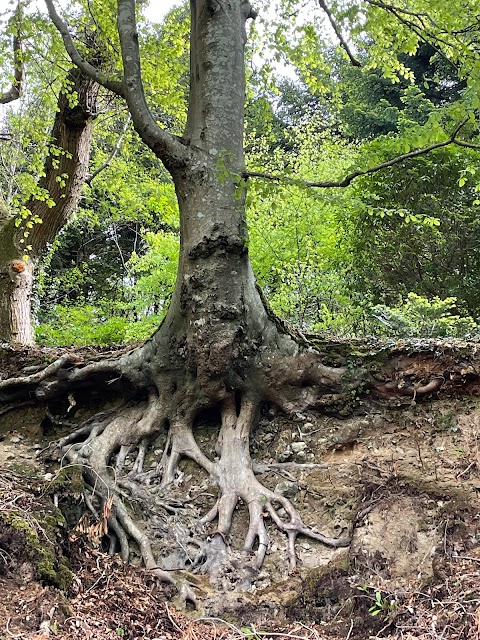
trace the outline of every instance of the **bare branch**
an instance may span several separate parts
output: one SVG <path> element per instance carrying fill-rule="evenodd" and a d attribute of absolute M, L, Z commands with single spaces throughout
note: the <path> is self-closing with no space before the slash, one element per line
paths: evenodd
<path fill-rule="evenodd" d="M 325 1 L 326 0 L 318 0 L 320 6 L 327 16 L 332 27 L 339 41 L 341 46 L 345 51 L 351 62 L 352 66 L 359 67 L 362 65 L 354 56 L 348 44 L 344 38 L 341 31 L 339 26 L 336 22 L 334 17 Z"/>
<path fill-rule="evenodd" d="M 90 186 L 92 181 L 105 169 L 109 166 L 116 156 L 120 150 L 125 135 L 127 131 L 129 125 L 131 121 L 131 117 L 129 113 L 125 122 L 121 132 L 117 140 L 115 145 L 107 159 L 93 172 L 89 175 L 85 181 L 86 184 Z"/>
<path fill-rule="evenodd" d="M 284 177 L 280 175 L 251 171 L 246 171 L 243 175 L 244 179 L 253 178 L 259 178 L 268 180 L 293 184 L 301 184 L 302 186 L 316 188 L 343 188 L 348 187 L 355 178 L 377 172 L 381 170 L 395 165 L 407 160 L 427 154 L 434 150 L 454 144 L 471 148 L 480 148 L 480 146 L 476 146 L 459 140 L 456 137 L 460 130 L 469 120 L 464 120 L 457 126 L 447 140 L 429 145 L 429 146 L 402 154 L 391 159 L 368 168 L 364 170 L 356 170 L 345 176 L 342 180 L 334 181 L 320 181 L 316 182 L 304 181 L 289 177 Z"/>
<path fill-rule="evenodd" d="M 188 148 L 177 139 L 159 126 L 153 117 L 147 105 L 143 86 L 140 59 L 138 36 L 135 13 L 135 0 L 118 0 L 118 11 L 117 22 L 121 48 L 124 73 L 124 95 L 136 130 L 142 139 L 152 150 L 168 167 L 177 166 L 184 166 L 189 156 Z"/>
<path fill-rule="evenodd" d="M 0 104 L 6 104 L 18 99 L 23 94 L 25 79 L 25 74 L 23 61 L 22 40 L 20 30 L 22 2 L 19 1 L 12 19 L 15 24 L 15 32 L 13 38 L 13 55 L 14 77 L 10 89 L 0 95 Z"/>
<path fill-rule="evenodd" d="M 453 142 L 457 145 L 462 147 L 476 150 L 480 150 L 480 144 L 471 143 L 461 140 L 455 139 Z"/>
<path fill-rule="evenodd" d="M 74 65 L 78 67 L 84 75 L 91 78 L 101 85 L 118 95 L 124 97 L 124 90 L 122 81 L 112 79 L 100 71 L 83 58 L 75 46 L 67 26 L 57 12 L 54 5 L 53 0 L 45 0 L 48 12 L 50 18 L 62 37 L 67 53 Z"/>

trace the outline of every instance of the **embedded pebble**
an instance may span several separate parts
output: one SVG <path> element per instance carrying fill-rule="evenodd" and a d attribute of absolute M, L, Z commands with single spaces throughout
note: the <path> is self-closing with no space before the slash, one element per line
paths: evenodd
<path fill-rule="evenodd" d="M 299 490 L 299 486 L 295 483 L 290 481 L 282 481 L 275 486 L 275 492 L 288 498 L 293 498 L 297 494 Z"/>
<path fill-rule="evenodd" d="M 303 451 L 307 448 L 307 444 L 304 442 L 300 441 L 298 442 L 294 442 L 291 444 L 291 448 L 294 453 L 298 453 Z"/>
<path fill-rule="evenodd" d="M 277 460 L 280 462 L 285 462 L 292 458 L 292 454 L 293 456 L 292 449 L 288 446 L 285 450 L 278 452 L 277 456 Z"/>

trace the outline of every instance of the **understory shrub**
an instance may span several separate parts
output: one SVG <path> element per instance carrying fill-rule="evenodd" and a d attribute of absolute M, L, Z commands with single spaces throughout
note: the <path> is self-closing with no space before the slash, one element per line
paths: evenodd
<path fill-rule="evenodd" d="M 370 311 L 373 332 L 378 335 L 407 338 L 412 337 L 437 337 L 470 338 L 477 334 L 477 324 L 472 317 L 461 315 L 457 308 L 457 300 L 454 296 L 443 299 L 436 297 L 428 299 L 411 292 L 407 296 L 406 300 L 396 307 L 391 307 L 384 305 L 375 305 Z"/>

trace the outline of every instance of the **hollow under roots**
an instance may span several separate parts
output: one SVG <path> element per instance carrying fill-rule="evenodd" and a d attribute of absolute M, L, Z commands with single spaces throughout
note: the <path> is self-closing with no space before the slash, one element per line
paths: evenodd
<path fill-rule="evenodd" d="M 187 583 L 179 584 L 178 577 L 158 566 L 149 538 L 138 526 L 126 505 L 141 505 L 151 514 L 149 504 L 161 505 L 166 513 L 175 513 L 183 505 L 171 497 L 181 474 L 179 463 L 181 459 L 188 458 L 198 464 L 208 475 L 211 483 L 218 488 L 215 503 L 203 517 L 196 518 L 190 530 L 169 527 L 165 518 L 159 525 L 163 532 L 175 538 L 180 547 L 196 546 L 196 557 L 189 562 L 189 568 L 200 570 L 215 578 L 228 566 L 230 573 L 240 566 L 231 563 L 230 535 L 234 513 L 240 502 L 247 507 L 249 522 L 242 553 L 242 571 L 238 570 L 238 584 L 245 586 L 261 566 L 269 547 L 268 520 L 288 537 L 288 567 L 292 572 L 296 567 L 295 541 L 298 535 L 304 535 L 331 547 L 348 546 L 348 538 L 337 539 L 323 535 L 304 523 L 289 499 L 264 486 L 255 475 L 250 452 L 250 434 L 258 414 L 258 402 L 248 397 L 229 397 L 221 402 L 221 426 L 216 445 L 216 457 L 212 460 L 203 453 L 193 434 L 194 411 L 167 419 L 161 399 L 153 394 L 145 403 L 130 407 L 124 406 L 110 412 L 97 415 L 84 423 L 58 443 L 63 462 L 81 466 L 85 483 L 85 502 L 99 523 L 104 520 L 104 531 L 108 527 L 111 551 L 118 549 L 125 560 L 129 559 L 132 541 L 136 543 L 145 566 L 163 580 L 176 584 L 185 599 L 195 599 Z M 144 461 L 149 444 L 166 428 L 166 441 L 161 459 L 154 469 L 144 471 Z M 126 460 L 134 455 L 136 459 L 127 471 Z"/>

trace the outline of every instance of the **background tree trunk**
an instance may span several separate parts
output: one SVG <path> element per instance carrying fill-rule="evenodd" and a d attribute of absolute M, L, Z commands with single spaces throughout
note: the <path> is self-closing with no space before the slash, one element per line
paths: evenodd
<path fill-rule="evenodd" d="M 93 124 L 97 111 L 98 84 L 82 75 L 78 69 L 72 69 L 68 75 L 68 86 L 72 86 L 77 95 L 77 102 L 73 107 L 70 102 L 74 95 L 71 90 L 60 93 L 58 108 L 51 134 L 51 149 L 45 161 L 43 176 L 39 181 L 39 187 L 46 190 L 55 204 L 51 207 L 45 202 L 33 198 L 25 205 L 32 215 L 17 227 L 15 214 L 9 212 L 3 202 L 0 214 L 0 229 L 2 236 L 0 247 L 0 342 L 27 345 L 34 344 L 34 333 L 31 314 L 31 300 L 35 269 L 43 253 L 76 209 L 88 171 Z M 30 219 L 34 223 L 30 229 L 27 225 Z"/>

